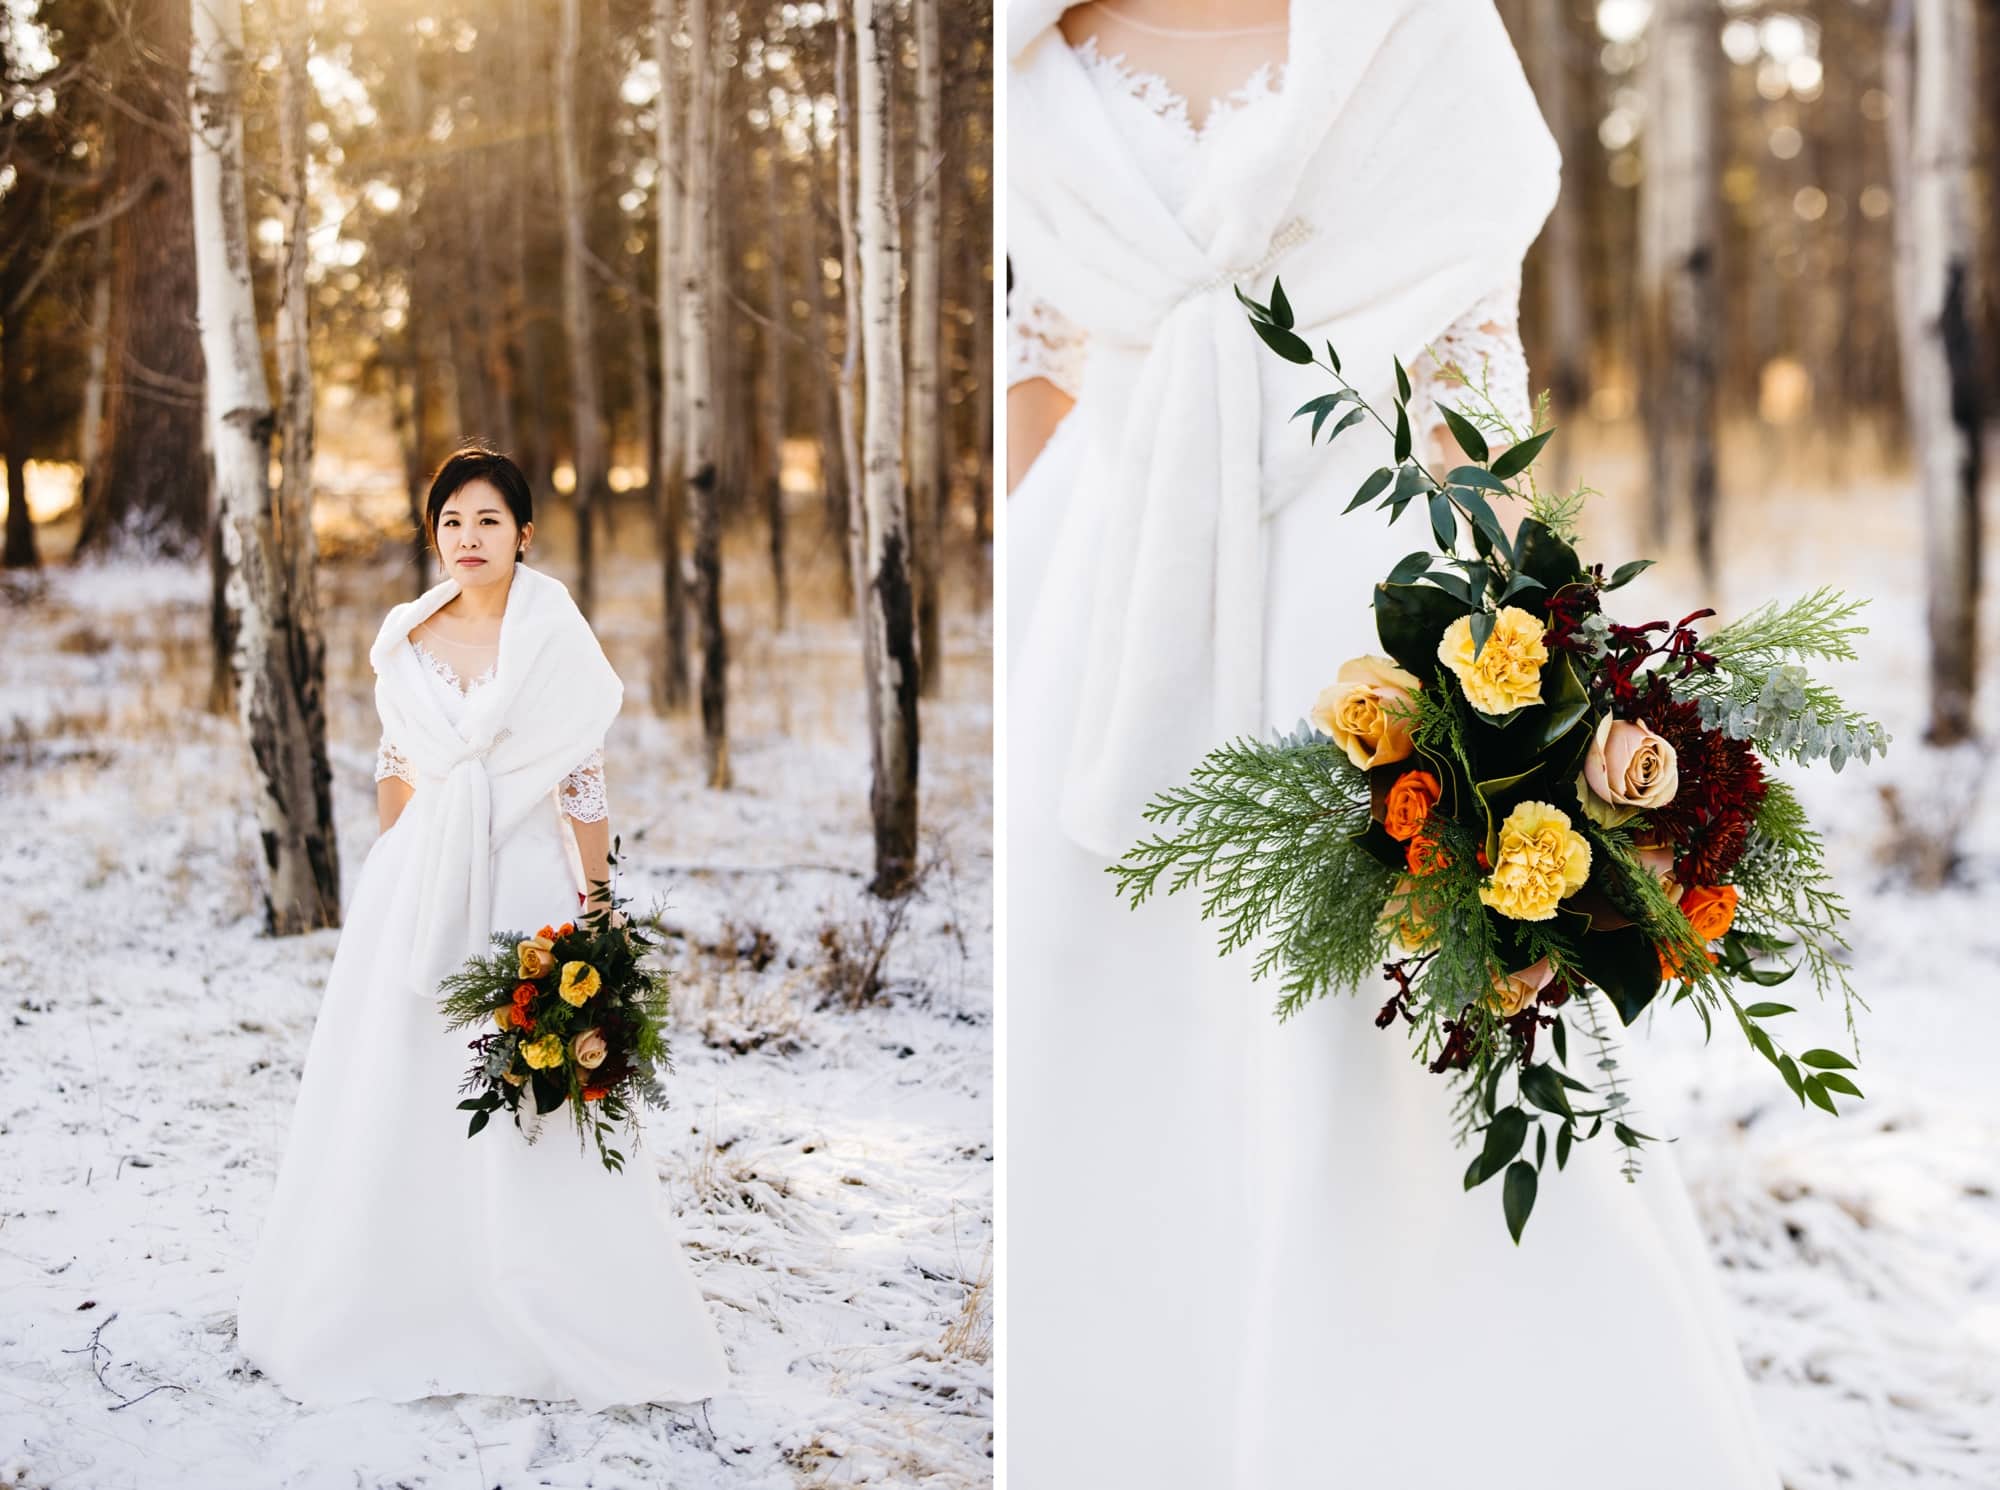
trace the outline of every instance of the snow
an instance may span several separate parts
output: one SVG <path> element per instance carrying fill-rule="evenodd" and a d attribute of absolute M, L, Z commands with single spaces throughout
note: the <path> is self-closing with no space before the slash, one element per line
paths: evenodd
<path fill-rule="evenodd" d="M 648 1120 L 648 1137 L 735 1372 L 731 1389 L 697 1413 L 661 1407 L 586 1415 L 572 1406 L 469 1396 L 303 1410 L 248 1366 L 234 1343 L 235 1296 L 284 1142 L 301 1063 L 338 932 L 275 941 L 259 931 L 255 837 L 244 794 L 248 762 L 234 718 L 208 714 L 207 577 L 171 566 L 56 568 L 41 582 L 9 582 L 10 637 L 0 681 L 0 783 L 11 829 L 0 844 L 0 976 L 8 990 L 0 1048 L 0 1486 L 85 1487 L 443 1485 L 978 1485 L 991 1480 L 992 994 L 990 626 L 984 616 L 950 618 L 945 698 L 923 706 L 924 882 L 902 918 L 869 896 L 868 757 L 854 628 L 821 605 L 777 638 L 764 599 L 740 581 L 732 598 L 732 792 L 704 790 L 695 721 L 654 716 L 647 701 L 656 568 L 631 558 L 604 579 L 599 631 L 629 690 L 606 753 L 613 826 L 624 838 L 626 889 L 642 906 L 661 896 L 678 974 L 672 1109 Z M 330 731 L 343 875 L 350 890 L 374 833 L 375 722 L 364 653 L 381 613 L 402 591 L 394 567 L 327 566 Z M 888 938 L 877 990 L 864 1000 L 844 974 Z"/>
<path fill-rule="evenodd" d="M 1612 598 L 1619 620 L 1675 619 L 1705 602 L 1718 608 L 1717 626 L 1771 598 L 1789 598 L 1826 583 L 1872 597 L 1860 661 L 1813 669 L 1886 724 L 1894 738 L 1888 757 L 1870 766 L 1783 768 L 1829 841 L 1829 860 L 1851 906 L 1852 979 L 1871 1008 L 1858 1011 L 1861 1103 L 1843 1099 L 1840 1119 L 1799 1104 L 1731 1026 L 1704 1049 L 1699 1021 L 1686 1008 L 1649 1013 L 1642 1090 L 1649 1131 L 1677 1137 L 1676 1154 L 1720 1266 L 1759 1412 L 1790 1490 L 2000 1485 L 2000 1087 L 1993 1075 L 2000 1034 L 2000 808 L 1983 748 L 1925 746 L 1925 636 L 1918 511 L 1906 484 L 1863 482 L 1835 494 L 1737 490 L 1723 534 L 1720 593 L 1707 597 L 1685 557 L 1673 557 Z M 1765 994 L 1799 1009 L 1769 1023 L 1791 1050 L 1828 1046 L 1851 1054 L 1838 1002 L 1820 1003 L 1802 978 Z M 1632 503 L 1603 505 L 1586 524 L 1585 552 L 1612 564 L 1643 553 Z M 1926 889 L 1909 867 L 1951 845 L 1960 862 L 1942 886 Z M 2000 675 L 1989 663 L 1983 676 L 1982 734 L 2000 732 Z M 2000 610 L 1987 595 L 1982 656 L 2000 657 Z M 1898 830 L 1888 792 L 1909 829 Z"/>

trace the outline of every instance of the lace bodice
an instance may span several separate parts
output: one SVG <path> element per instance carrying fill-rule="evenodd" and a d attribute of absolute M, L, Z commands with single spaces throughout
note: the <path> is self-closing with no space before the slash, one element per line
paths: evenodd
<path fill-rule="evenodd" d="M 602 748 L 594 750 L 559 785 L 557 792 L 564 813 L 580 822 L 598 822 L 609 816 L 603 772 Z M 472 693 L 493 679 L 498 657 L 467 682 L 444 656 L 413 640 L 408 644 L 425 665 L 450 718 L 456 723 Z M 385 733 L 379 741 L 374 777 L 378 782 L 393 776 L 415 787 L 417 781 L 410 765 Z"/>
<path fill-rule="evenodd" d="M 1272 106 L 1284 86 L 1284 66 L 1265 63 L 1234 91 L 1211 102 L 1199 125 L 1193 121 L 1187 102 L 1161 76 L 1129 68 L 1123 55 L 1103 53 L 1093 37 L 1073 48 L 1140 169 L 1165 201 L 1176 208 L 1186 201 L 1208 170 L 1223 168 L 1238 150 L 1282 147 L 1282 140 L 1259 141 L 1257 132 L 1276 115 Z M 1518 329 L 1519 265 L 1506 282 L 1464 312 L 1425 354 L 1410 360 L 1412 427 L 1427 432 L 1443 425 L 1435 405 L 1441 396 L 1458 408 L 1478 405 L 1446 369 L 1456 364 L 1476 388 L 1482 384 L 1511 425 L 1524 431 L 1533 423 L 1527 364 Z M 1033 285 L 1016 282 L 1008 303 L 1008 385 L 1043 377 L 1073 398 L 1080 396 L 1088 347 L 1087 334 L 1035 294 Z"/>

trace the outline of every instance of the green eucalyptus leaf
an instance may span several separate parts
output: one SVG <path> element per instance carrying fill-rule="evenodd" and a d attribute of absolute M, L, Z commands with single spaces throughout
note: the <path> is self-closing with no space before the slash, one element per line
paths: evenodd
<path fill-rule="evenodd" d="M 1465 487 L 1474 487 L 1511 495 L 1508 487 L 1483 467 L 1472 465 L 1461 465 L 1451 469 L 1446 478 L 1448 484 Z"/>
<path fill-rule="evenodd" d="M 1233 287 L 1235 297 L 1258 319 L 1268 321 L 1271 317 L 1271 312 L 1268 307 L 1248 296 L 1240 286 Z"/>
<path fill-rule="evenodd" d="M 1840 1092 L 1858 1099 L 1863 1098 L 1864 1094 L 1852 1081 L 1838 1072 L 1826 1071 L 1818 1074 L 1814 1079 L 1826 1090 Z"/>
<path fill-rule="evenodd" d="M 1397 410 L 1397 420 L 1394 434 L 1393 451 L 1393 458 L 1399 464 L 1409 458 L 1412 447 L 1410 428 L 1406 407 L 1399 404 Z"/>
<path fill-rule="evenodd" d="M 1524 1098 L 1545 1111 L 1564 1117 L 1574 1116 L 1565 1088 L 1553 1068 L 1546 1064 L 1526 1066 L 1520 1074 L 1520 1089 Z"/>
<path fill-rule="evenodd" d="M 1281 278 L 1274 278 L 1270 308 L 1270 315 L 1275 324 L 1288 331 L 1294 327 L 1294 312 L 1282 288 Z"/>
<path fill-rule="evenodd" d="M 1535 459 L 1554 431 L 1553 427 L 1514 444 L 1492 461 L 1493 474 L 1503 479 L 1509 479 L 1526 469 Z"/>
<path fill-rule="evenodd" d="M 1290 331 L 1266 321 L 1255 320 L 1251 323 L 1261 339 L 1278 355 L 1291 362 L 1304 365 L 1311 364 L 1314 359 L 1309 346 L 1303 339 Z"/>
<path fill-rule="evenodd" d="M 1804 1085 L 1797 1065 L 1789 1055 L 1782 1056 L 1777 1064 L 1780 1073 L 1787 1085 L 1803 1104 L 1805 1100 Z"/>
<path fill-rule="evenodd" d="M 1511 546 L 1504 528 L 1485 497 L 1478 490 L 1461 488 L 1456 491 L 1457 501 L 1473 524 L 1476 532 L 1482 535 L 1511 560 Z"/>
<path fill-rule="evenodd" d="M 1412 386 L 1409 378 L 1399 358 L 1392 357 L 1395 369 L 1400 401 L 1406 403 L 1412 395 Z"/>
<path fill-rule="evenodd" d="M 1488 447 L 1482 434 L 1473 424 L 1456 411 L 1440 403 L 1438 409 L 1454 438 L 1460 447 L 1471 460 L 1484 463 L 1488 457 Z"/>
<path fill-rule="evenodd" d="M 1367 417 L 1366 410 L 1357 408 L 1350 411 L 1335 424 L 1328 437 L 1329 443 L 1345 430 Z"/>
<path fill-rule="evenodd" d="M 1558 1131 L 1556 1142 L 1556 1158 L 1559 1171 L 1565 1168 L 1574 1139 L 1574 1125 L 1566 1122 Z"/>
<path fill-rule="evenodd" d="M 1602 588 L 1607 591 L 1618 589 L 1628 583 L 1645 570 L 1653 566 L 1656 561 L 1652 559 L 1640 559 L 1620 565 Z"/>
<path fill-rule="evenodd" d="M 1455 510 L 1449 498 L 1441 491 L 1432 491 L 1428 501 L 1429 515 L 1433 537 L 1440 552 L 1451 553 L 1457 538 L 1457 522 Z"/>
<path fill-rule="evenodd" d="M 1748 1018 L 1763 1019 L 1796 1012 L 1795 1007 L 1773 1002 L 1759 1002 L 1746 1007 L 1743 1012 Z"/>
<path fill-rule="evenodd" d="M 1558 1014 L 1549 1030 L 1552 1045 L 1558 1061 L 1566 1066 L 1567 1060 L 1566 1037 L 1566 1024 Z"/>
<path fill-rule="evenodd" d="M 1404 556 L 1389 572 L 1386 582 L 1392 585 L 1409 585 L 1426 574 L 1433 556 L 1429 551 L 1416 551 Z"/>
<path fill-rule="evenodd" d="M 1329 362 L 1334 372 L 1338 375 L 1341 369 L 1340 359 L 1330 339 L 1327 344 Z"/>
<path fill-rule="evenodd" d="M 1836 1052 L 1825 1049 L 1815 1049 L 1804 1052 L 1799 1058 L 1802 1064 L 1818 1069 L 1835 1070 L 1851 1070 L 1856 1069 L 1853 1062 Z"/>
<path fill-rule="evenodd" d="M 1477 660 L 1494 629 L 1497 619 L 1496 613 L 1482 608 L 1473 612 L 1471 619 L 1470 631 L 1474 649 L 1474 660 Z M 1468 604 L 1472 603 L 1471 596 L 1467 596 Z"/>
<path fill-rule="evenodd" d="M 1509 1107 L 1498 1110 L 1486 1129 L 1481 1162 L 1488 1173 L 1499 1173 L 1519 1151 L 1525 1139 L 1529 1121 L 1526 1111 L 1518 1107 Z"/>
<path fill-rule="evenodd" d="M 1548 1143 L 1546 1129 L 1538 1124 L 1536 1128 L 1536 1146 L 1535 1167 L 1538 1172 L 1543 1168 L 1546 1158 Z"/>
<path fill-rule="evenodd" d="M 1364 505 L 1382 493 L 1388 486 L 1394 475 L 1392 468 L 1386 466 L 1377 469 L 1366 478 L 1344 512 L 1351 512 Z"/>
<path fill-rule="evenodd" d="M 1510 578 L 1507 585 L 1500 598 L 1501 603 L 1505 603 L 1532 590 L 1545 589 L 1542 583 L 1533 576 L 1516 571 Z"/>
<path fill-rule="evenodd" d="M 1517 1161 L 1507 1168 L 1503 1191 L 1503 1209 L 1510 1234 L 1517 1246 L 1534 1205 L 1537 1192 L 1537 1174 L 1534 1166 L 1524 1161 Z"/>
<path fill-rule="evenodd" d="M 1838 1109 L 1819 1078 L 1813 1077 L 1805 1080 L 1805 1094 L 1815 1104 L 1832 1115 L 1839 1116 Z"/>

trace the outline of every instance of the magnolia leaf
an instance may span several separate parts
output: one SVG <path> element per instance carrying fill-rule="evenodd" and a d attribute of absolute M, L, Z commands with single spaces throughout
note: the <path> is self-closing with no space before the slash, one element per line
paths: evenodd
<path fill-rule="evenodd" d="M 1584 577 L 1582 567 L 1572 547 L 1535 518 L 1523 518 L 1515 537 L 1517 558 L 1516 571 L 1533 575 L 1551 593 Z"/>
<path fill-rule="evenodd" d="M 1641 928 L 1631 926 L 1611 931 L 1591 931 L 1577 938 L 1576 967 L 1588 980 L 1604 992 L 1623 1023 L 1629 1027 L 1657 994 L 1661 980 L 1658 953 Z"/>
<path fill-rule="evenodd" d="M 1552 427 L 1511 446 L 1492 462 L 1492 471 L 1496 477 L 1507 479 L 1516 475 L 1532 463 L 1554 431 Z"/>
<path fill-rule="evenodd" d="M 1384 652 L 1406 670 L 1422 678 L 1435 672 L 1438 645 L 1446 628 L 1467 608 L 1442 590 L 1430 585 L 1378 584 L 1375 589 L 1374 604 L 1378 636 Z"/>

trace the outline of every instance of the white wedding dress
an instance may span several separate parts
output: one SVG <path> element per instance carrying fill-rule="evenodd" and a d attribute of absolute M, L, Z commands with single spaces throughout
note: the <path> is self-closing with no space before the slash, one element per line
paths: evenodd
<path fill-rule="evenodd" d="M 1461 1191 L 1467 1154 L 1452 1144 L 1447 1083 L 1413 1061 L 1400 1028 L 1373 1028 L 1378 990 L 1322 1000 L 1281 1027 L 1244 954 L 1222 961 L 1191 892 L 1131 910 L 1115 898 L 1103 856 L 1079 845 L 1059 816 L 1069 741 L 1100 699 L 1083 695 L 1081 652 L 1097 565 L 1131 536 L 1105 528 L 1100 486 L 1082 475 L 1105 408 L 1093 396 L 1089 342 L 1020 277 L 1010 293 L 1010 382 L 1045 376 L 1079 400 L 1010 497 L 1005 516 L 1009 645 L 1007 739 L 1006 1475 L 1035 1490 L 1280 1490 L 1775 1490 L 1779 1480 L 1762 1441 L 1705 1245 L 1668 1147 L 1650 1146 L 1637 1184 L 1620 1177 L 1608 1137 L 1577 1147 L 1564 1174 L 1549 1173 L 1520 1248 L 1509 1241 L 1494 1188 Z M 1398 556 L 1428 540 L 1365 512 L 1342 517 L 1353 483 L 1313 486 L 1262 524 L 1265 725 L 1290 729 L 1346 657 L 1379 650 L 1366 597 Z M 1073 49 L 1134 170 L 1177 212 L 1215 171 L 1288 144 L 1275 130 L 1281 72 L 1259 73 L 1194 127 L 1174 90 L 1086 43 Z M 1527 372 L 1515 328 L 1519 263 L 1494 267 L 1503 290 L 1468 307 L 1438 350 L 1479 371 L 1517 424 L 1527 424 Z M 1413 361 L 1413 419 L 1437 394 L 1430 364 Z M 1279 435 L 1304 449 L 1303 423 Z M 1017 149 L 1009 171 L 1035 171 Z"/>
<path fill-rule="evenodd" d="M 603 1169 L 594 1148 L 581 1149 L 566 1111 L 549 1115 L 532 1145 L 504 1114 L 469 1140 L 466 1113 L 456 1110 L 472 1031 L 447 1032 L 435 1004 L 412 996 L 402 974 L 411 951 L 382 935 L 411 840 L 409 809 L 372 846 L 354 890 L 310 1045 L 288 1144 L 239 1305 L 239 1340 L 246 1357 L 295 1399 L 315 1405 L 364 1398 L 407 1400 L 436 1394 L 480 1393 L 577 1402 L 584 1407 L 701 1400 L 720 1389 L 728 1373 L 718 1336 L 680 1247 L 652 1157 L 640 1144 L 620 1174 Z M 577 917 L 584 881 L 567 814 L 588 822 L 606 817 L 601 751 L 582 761 L 535 815 L 492 854 L 493 927 L 527 933 Z M 442 657 L 408 641 L 428 666 L 427 681 L 455 726 L 490 672 L 465 683 Z M 392 739 L 382 739 L 376 775 L 415 780 Z"/>

